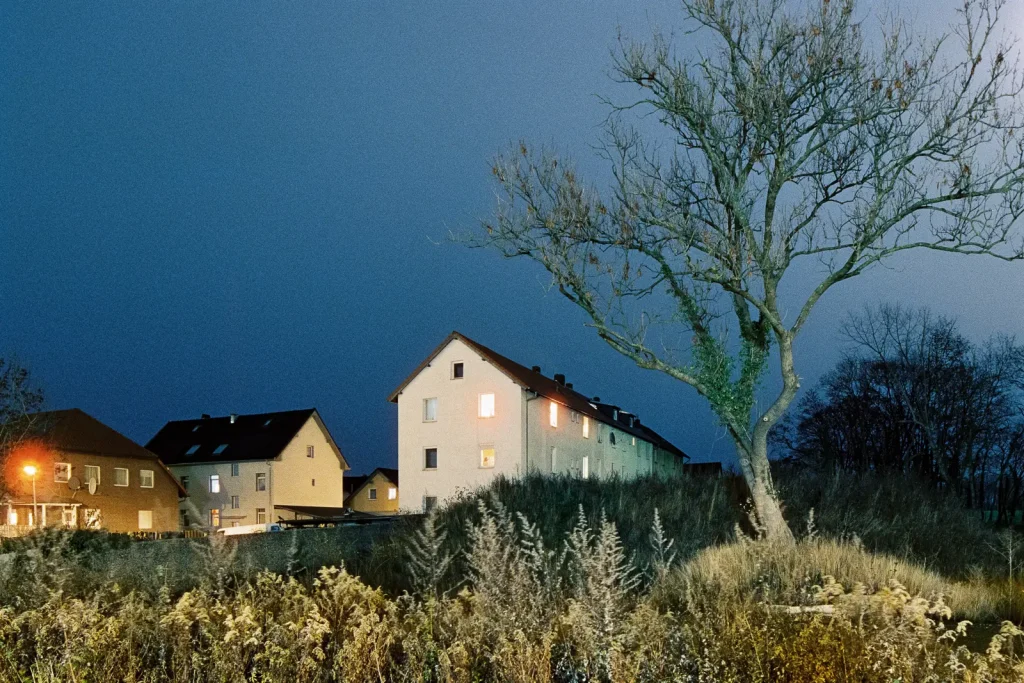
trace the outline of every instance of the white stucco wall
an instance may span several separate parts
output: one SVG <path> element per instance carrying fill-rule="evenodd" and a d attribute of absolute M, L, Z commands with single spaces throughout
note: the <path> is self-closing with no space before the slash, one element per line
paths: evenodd
<path fill-rule="evenodd" d="M 218 507 L 221 511 L 221 527 L 230 527 L 236 521 L 240 525 L 255 524 L 257 507 L 266 510 L 267 521 L 272 521 L 271 484 L 273 463 L 265 461 L 245 461 L 238 463 L 238 476 L 231 476 L 231 463 L 218 463 L 170 466 L 171 471 L 180 480 L 183 476 L 188 477 L 188 499 L 181 504 L 184 509 L 190 503 L 195 506 L 203 517 L 202 521 L 204 525 L 209 523 L 209 510 Z M 215 474 L 220 476 L 220 493 L 213 494 L 209 492 L 210 476 Z M 257 473 L 267 474 L 267 490 L 262 492 L 256 490 Z M 239 496 L 239 509 L 231 509 L 231 498 L 234 494 Z"/>
<path fill-rule="evenodd" d="M 581 476 L 583 471 L 583 458 L 588 457 L 589 477 L 607 477 L 616 474 L 622 477 L 632 477 L 650 474 L 653 468 L 652 445 L 641 439 L 635 439 L 629 434 L 591 418 L 589 422 L 589 439 L 583 436 L 583 415 L 578 415 L 578 421 L 572 421 L 573 411 L 562 405 L 558 405 L 558 427 L 550 427 L 550 399 L 540 397 L 528 401 L 528 455 L 530 469 L 547 474 L 552 472 L 552 448 L 557 448 L 554 473 Z M 609 435 L 613 430 L 616 436 L 616 443 L 612 445 Z"/>
<path fill-rule="evenodd" d="M 524 392 L 517 384 L 458 339 L 453 339 L 404 389 L 398 397 L 398 437 L 401 510 L 422 511 L 425 496 L 437 496 L 439 504 L 462 490 L 474 490 L 489 483 L 496 475 L 517 476 L 523 471 L 522 423 Z M 479 394 L 493 393 L 495 397 L 495 417 L 478 418 Z M 423 400 L 437 397 L 437 419 L 433 422 L 423 421 Z M 493 446 L 495 450 L 495 467 L 481 468 L 480 451 L 483 446 Z M 438 448 L 437 470 L 425 469 L 425 448 Z M 452 365 L 455 361 L 464 363 L 464 378 L 452 379 Z"/>

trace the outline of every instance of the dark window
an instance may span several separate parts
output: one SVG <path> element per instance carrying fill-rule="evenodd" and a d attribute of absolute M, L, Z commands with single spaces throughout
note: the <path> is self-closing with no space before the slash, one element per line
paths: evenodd
<path fill-rule="evenodd" d="M 372 500 L 376 500 L 377 498 L 377 489 L 373 488 L 369 489 L 369 499 Z"/>
<path fill-rule="evenodd" d="M 311 486 L 315 487 L 315 478 L 311 480 Z"/>
<path fill-rule="evenodd" d="M 429 448 L 425 450 L 425 468 L 430 469 L 437 469 L 437 448 Z"/>
<path fill-rule="evenodd" d="M 180 482 L 183 489 L 188 493 L 189 487 L 189 480 L 190 480 L 189 476 L 183 476 L 180 478 Z"/>
<path fill-rule="evenodd" d="M 257 473 L 256 476 L 256 491 L 266 491 L 266 473 Z"/>
<path fill-rule="evenodd" d="M 433 496 L 426 496 L 424 499 L 424 511 L 429 513 L 434 510 L 437 506 L 437 497 Z"/>
<path fill-rule="evenodd" d="M 612 430 L 609 435 L 609 440 L 610 444 L 615 445 L 616 443 L 616 437 L 614 432 Z"/>
<path fill-rule="evenodd" d="M 231 476 L 239 476 L 239 464 L 237 463 L 232 463 L 231 466 Z"/>
<path fill-rule="evenodd" d="M 457 362 L 452 364 L 452 379 L 460 379 L 464 377 L 464 364 L 461 362 Z"/>
<path fill-rule="evenodd" d="M 235 495 L 231 497 L 231 509 L 239 509 L 240 505 L 240 501 L 239 496 Z"/>

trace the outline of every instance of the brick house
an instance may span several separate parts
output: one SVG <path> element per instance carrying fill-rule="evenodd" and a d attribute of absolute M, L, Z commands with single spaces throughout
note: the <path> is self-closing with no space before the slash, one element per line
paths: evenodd
<path fill-rule="evenodd" d="M 32 424 L 4 456 L 5 495 L 0 504 L 6 534 L 20 533 L 37 526 L 62 526 L 70 528 L 102 529 L 114 532 L 165 532 L 178 530 L 179 497 L 185 494 L 180 484 L 154 454 L 118 432 L 78 409 L 37 413 L 29 417 Z M 33 479 L 36 487 L 33 504 Z M 34 477 L 26 472 L 34 470 Z"/>

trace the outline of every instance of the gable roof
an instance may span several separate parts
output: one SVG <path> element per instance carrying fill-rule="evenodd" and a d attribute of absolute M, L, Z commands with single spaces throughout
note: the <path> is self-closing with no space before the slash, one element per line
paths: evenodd
<path fill-rule="evenodd" d="M 122 434 L 79 409 L 75 408 L 63 410 L 35 413 L 24 418 L 26 426 L 25 436 L 38 438 L 49 446 L 62 451 L 101 456 L 132 458 L 146 460 L 163 470 L 175 483 L 181 495 L 187 495 L 177 480 L 155 453 L 141 446 Z"/>
<path fill-rule="evenodd" d="M 157 454 L 163 462 L 169 465 L 181 465 L 278 459 L 284 450 L 310 418 L 314 419 L 322 430 L 345 471 L 350 468 L 316 410 L 311 409 L 243 415 L 203 418 L 167 422 L 147 444 L 147 448 Z"/>
<path fill-rule="evenodd" d="M 389 402 L 397 402 L 398 397 L 413 379 L 423 370 L 454 340 L 459 340 L 478 353 L 482 359 L 490 363 L 521 387 L 565 406 L 572 410 L 646 441 L 685 460 L 689 460 L 689 456 L 650 428 L 640 423 L 639 418 L 613 405 L 594 401 L 564 384 L 520 364 L 465 336 L 454 330 L 388 397 Z"/>
<path fill-rule="evenodd" d="M 393 468 L 377 468 L 366 475 L 347 477 L 344 480 L 343 486 L 345 494 L 345 500 L 346 504 L 349 499 L 361 491 L 363 487 L 371 481 L 376 473 L 380 473 L 393 484 L 398 488 L 398 470 Z"/>

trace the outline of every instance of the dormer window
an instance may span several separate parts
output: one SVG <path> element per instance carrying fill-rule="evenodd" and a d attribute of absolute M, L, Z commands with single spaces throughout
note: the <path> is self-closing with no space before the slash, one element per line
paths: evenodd
<path fill-rule="evenodd" d="M 464 363 L 460 361 L 457 362 L 453 362 L 451 366 L 451 377 L 454 381 L 454 379 L 462 379 L 464 376 Z"/>

